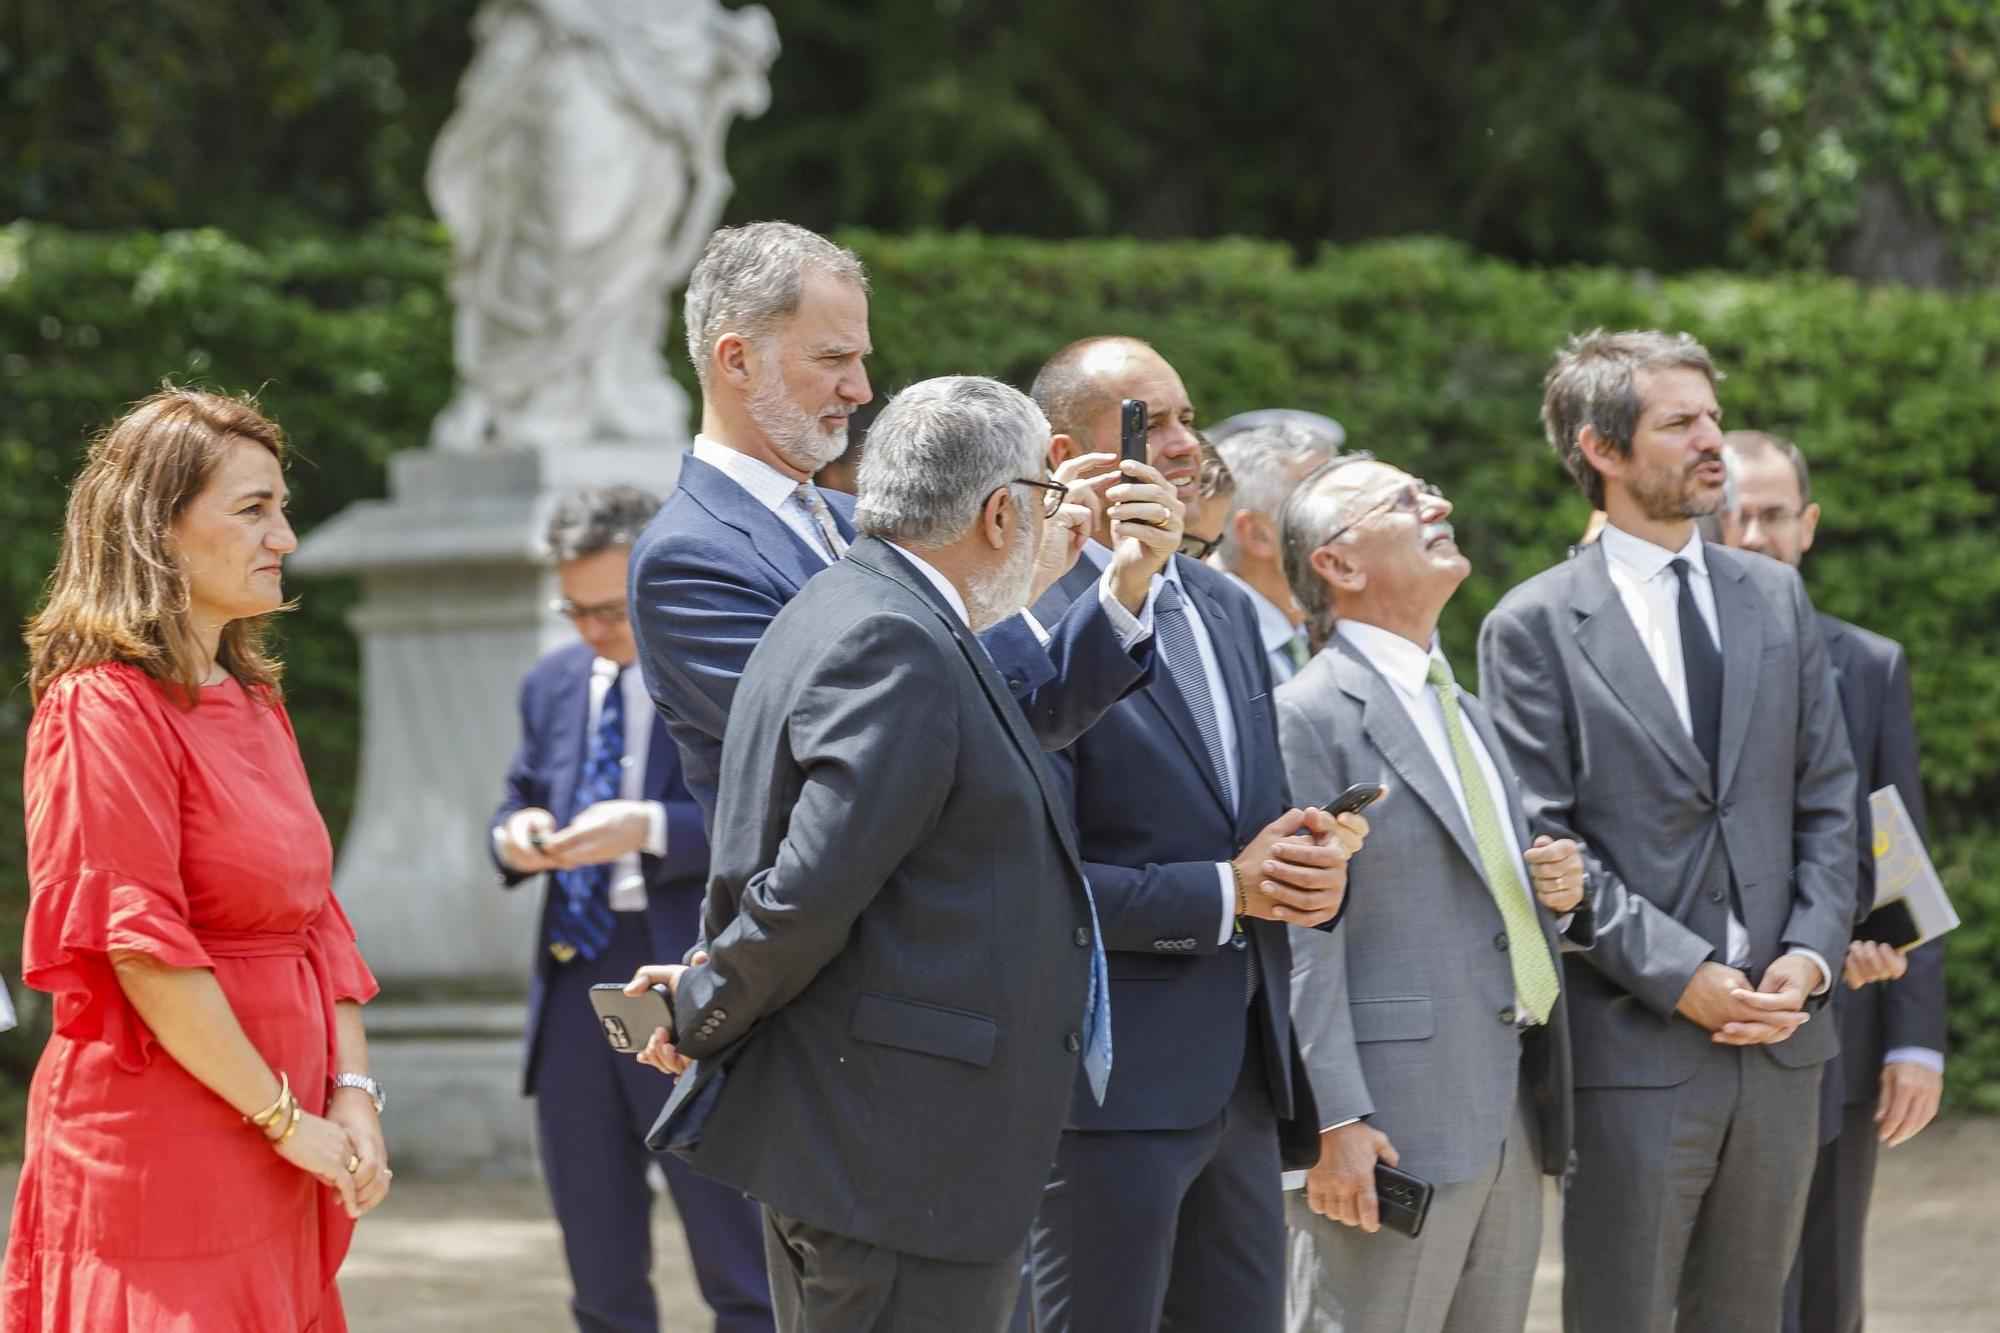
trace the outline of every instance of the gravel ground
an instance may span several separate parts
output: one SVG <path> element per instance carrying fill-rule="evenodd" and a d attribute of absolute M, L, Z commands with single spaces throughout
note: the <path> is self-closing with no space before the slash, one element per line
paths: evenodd
<path fill-rule="evenodd" d="M 567 1286 L 557 1232 L 537 1182 L 461 1182 L 402 1180 L 391 1203 L 363 1223 L 341 1279 L 354 1333 L 556 1333 L 571 1327 L 566 1310 Z M 2000 1119 L 1941 1122 L 1908 1145 L 1885 1154 L 1869 1236 L 1869 1333 L 1989 1333 L 2000 1328 Z M 709 1327 L 672 1208 L 663 1204 L 655 1212 L 656 1285 L 661 1295 L 662 1330 L 693 1333 Z M 1529 1333 L 1556 1333 L 1561 1267 L 1553 1236 L 1553 1200 Z M 16 1168 L 0 1171 L 0 1191 L 11 1201 Z"/>

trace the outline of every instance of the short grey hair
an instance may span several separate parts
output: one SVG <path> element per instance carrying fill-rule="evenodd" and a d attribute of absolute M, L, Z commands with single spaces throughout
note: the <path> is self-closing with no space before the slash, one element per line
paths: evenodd
<path fill-rule="evenodd" d="M 1348 521 L 1353 496 L 1336 493 L 1329 484 L 1339 470 L 1356 463 L 1378 461 L 1370 451 L 1359 450 L 1337 456 L 1315 469 L 1300 481 L 1284 504 L 1280 518 L 1282 565 L 1288 585 L 1316 643 L 1324 641 L 1324 630 L 1333 620 L 1329 592 L 1311 564 L 1312 553 L 1326 544 Z"/>
<path fill-rule="evenodd" d="M 1737 507 L 1735 457 L 1776 453 L 1790 462 L 1798 484 L 1800 506 L 1811 503 L 1810 474 L 1806 459 L 1794 442 L 1765 432 L 1753 430 L 1739 430 L 1725 433 L 1723 439 L 1728 480 L 1725 492 L 1725 508 L 1732 511 Z"/>
<path fill-rule="evenodd" d="M 545 530 L 544 547 L 548 560 L 560 565 L 616 548 L 631 548 L 660 506 L 659 498 L 646 491 L 626 484 L 578 490 L 563 496 L 554 507 Z"/>
<path fill-rule="evenodd" d="M 688 280 L 683 309 L 688 352 L 703 390 L 708 389 L 714 342 L 727 331 L 752 339 L 767 332 L 776 321 L 796 313 L 807 273 L 821 273 L 869 291 L 864 265 L 853 252 L 805 228 L 782 221 L 764 221 L 715 231 Z"/>
<path fill-rule="evenodd" d="M 939 548 L 957 540 L 973 525 L 986 498 L 995 490 L 1025 478 L 1041 479 L 1050 437 L 1048 422 L 1031 398 L 994 379 L 974 376 L 946 376 L 918 382 L 895 395 L 874 421 L 860 465 L 855 525 L 862 532 L 919 549 Z"/>
<path fill-rule="evenodd" d="M 1286 502 L 1305 474 L 1337 454 L 1338 448 L 1297 423 L 1279 422 L 1237 432 L 1216 442 L 1217 452 L 1235 480 L 1235 500 L 1230 513 L 1248 509 L 1278 522 Z M 1226 522 L 1217 554 L 1224 569 L 1236 569 L 1244 556 L 1232 522 Z"/>
<path fill-rule="evenodd" d="M 1541 417 L 1548 442 L 1594 510 L 1605 508 L 1603 480 L 1584 455 L 1579 440 L 1581 429 L 1589 425 L 1621 455 L 1629 455 L 1636 426 L 1643 410 L 1635 382 L 1637 374 L 1668 368 L 1700 370 L 1714 385 L 1724 378 L 1705 348 L 1690 335 L 1649 330 L 1608 333 L 1600 328 L 1572 337 L 1546 376 Z"/>
<path fill-rule="evenodd" d="M 1337 453 L 1346 443 L 1347 431 L 1340 422 L 1323 414 L 1295 408 L 1266 408 L 1237 413 L 1208 428 L 1209 437 L 1219 442 L 1239 433 L 1280 425 L 1292 427 L 1320 441 L 1327 455 Z"/>

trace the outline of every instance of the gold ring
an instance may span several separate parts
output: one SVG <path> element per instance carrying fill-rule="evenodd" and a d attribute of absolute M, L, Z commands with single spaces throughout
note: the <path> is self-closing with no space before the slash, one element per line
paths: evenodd
<path fill-rule="evenodd" d="M 350 1154 L 345 1164 L 345 1169 L 349 1174 L 353 1174 L 357 1172 L 361 1160 L 357 1154 Z"/>

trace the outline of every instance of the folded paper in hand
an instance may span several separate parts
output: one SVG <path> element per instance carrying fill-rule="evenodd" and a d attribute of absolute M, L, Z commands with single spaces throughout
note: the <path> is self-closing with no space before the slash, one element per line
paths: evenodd
<path fill-rule="evenodd" d="M 1872 912 L 1857 931 L 1857 938 L 1885 941 L 1904 952 L 1957 927 L 1961 921 L 1948 898 L 1897 788 L 1887 786 L 1870 794 L 1876 890 Z"/>

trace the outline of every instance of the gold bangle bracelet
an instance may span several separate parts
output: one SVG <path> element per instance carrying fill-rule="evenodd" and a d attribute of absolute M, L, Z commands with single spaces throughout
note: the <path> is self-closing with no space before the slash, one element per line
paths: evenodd
<path fill-rule="evenodd" d="M 281 1089 L 276 1099 L 269 1106 L 254 1114 L 243 1116 L 244 1121 L 261 1127 L 271 1124 L 281 1115 L 284 1108 L 291 1097 L 288 1074 L 281 1072 Z"/>
<path fill-rule="evenodd" d="M 284 1143 L 296 1133 L 302 1114 L 302 1107 L 293 1099 L 290 1109 L 290 1121 L 285 1131 L 280 1137 L 273 1141 L 274 1146 Z"/>

